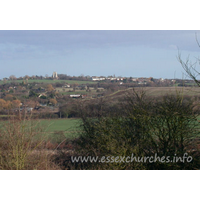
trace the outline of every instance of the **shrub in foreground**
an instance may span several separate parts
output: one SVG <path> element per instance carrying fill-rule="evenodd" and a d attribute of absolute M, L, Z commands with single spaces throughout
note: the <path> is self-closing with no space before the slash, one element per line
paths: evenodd
<path fill-rule="evenodd" d="M 5 170 L 16 170 L 39 169 L 58 169 L 58 167 L 52 162 L 50 153 L 44 149 L 44 142 L 45 136 L 43 131 L 37 120 L 14 118 L 10 118 L 7 123 L 6 121 L 0 129 L 0 169 Z"/>
<path fill-rule="evenodd" d="M 192 102 L 186 101 L 178 94 L 176 96 L 168 95 L 159 100 L 147 98 L 144 91 L 140 92 L 133 91 L 133 93 L 128 95 L 124 102 L 123 107 L 124 113 L 113 116 L 102 116 L 98 118 L 89 118 L 85 115 L 82 115 L 82 122 L 83 133 L 79 139 L 75 141 L 76 147 L 76 156 L 113 157 L 121 156 L 122 157 L 127 157 L 133 155 L 140 158 L 144 157 L 148 157 L 156 155 L 160 157 L 170 158 L 171 160 L 175 157 L 182 157 L 186 153 L 193 158 L 191 162 L 148 162 L 109 162 L 87 162 L 71 163 L 70 166 L 75 169 L 199 169 L 200 165 L 198 144 L 199 142 L 199 125 L 195 116 L 192 111 Z"/>

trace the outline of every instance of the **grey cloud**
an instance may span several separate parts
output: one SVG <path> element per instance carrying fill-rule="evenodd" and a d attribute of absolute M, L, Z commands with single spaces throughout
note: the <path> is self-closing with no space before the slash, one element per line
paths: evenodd
<path fill-rule="evenodd" d="M 198 51 L 199 49 L 197 44 L 195 40 L 195 31 L 199 37 L 200 40 L 200 32 L 191 30 L 189 31 L 180 30 L 182 31 L 170 30 L 166 31 L 146 30 L 147 31 L 139 30 L 115 30 L 86 31 L 70 31 L 66 30 L 60 31 L 50 31 L 46 30 L 44 31 L 0 31 L 0 58 L 11 57 L 24 57 L 22 56 L 32 57 L 60 55 L 65 55 L 70 52 L 77 48 L 99 48 L 123 46 L 146 46 L 152 48 L 156 48 L 175 49 L 176 46 L 181 50 L 194 51 Z"/>
<path fill-rule="evenodd" d="M 42 45 L 46 45 L 56 47 L 65 47 L 65 45 L 102 45 L 111 44 L 116 45 L 121 44 L 141 45 L 158 46 L 162 46 L 171 43 L 179 45 L 181 44 L 186 46 L 190 45 L 193 40 L 195 44 L 195 31 L 148 31 L 150 30 L 145 31 L 135 30 L 131 31 L 121 30 L 102 31 L 102 30 L 98 31 L 93 31 L 0 31 L 0 43 L 14 43 L 19 44 Z"/>

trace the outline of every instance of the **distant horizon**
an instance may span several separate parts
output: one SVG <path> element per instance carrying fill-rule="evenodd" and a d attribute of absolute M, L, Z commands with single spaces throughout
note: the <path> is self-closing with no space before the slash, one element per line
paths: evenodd
<path fill-rule="evenodd" d="M 172 79 L 176 78 L 181 79 L 185 77 L 184 72 L 177 58 L 179 51 L 185 60 L 189 54 L 192 59 L 198 56 L 199 49 L 195 37 L 195 33 L 200 39 L 200 31 L 190 30 L 156 30 L 152 31 L 148 30 L 119 30 L 81 31 L 66 30 L 60 31 L 50 31 L 46 30 L 40 31 L 15 31 L 8 31 L 0 30 L 0 67 L 3 69 L 0 75 L 0 79 L 14 75 L 17 77 L 28 75 L 29 76 L 36 75 L 40 76 L 51 75 L 54 70 L 59 74 L 66 74 L 72 76 L 79 76 L 82 74 L 92 76 L 106 76 L 113 75 L 125 77 L 152 77 L 157 78 Z"/>
<path fill-rule="evenodd" d="M 118 76 L 114 74 L 112 75 L 82 75 L 82 76 L 86 77 L 88 76 L 92 78 L 93 77 L 107 77 L 112 76 L 110 77 L 115 77 L 130 78 L 130 77 L 133 78 L 149 78 L 151 77 L 155 79 L 177 79 L 190 80 L 194 80 L 189 77 L 188 76 L 184 78 L 166 78 L 160 77 L 146 76 L 142 76 L 138 77 L 134 76 Z M 33 76 L 41 77 L 42 76 L 44 78 L 49 79 L 47 78 L 52 78 L 52 76 L 53 72 L 51 75 L 46 74 L 44 75 L 39 75 L 35 74 L 31 75 L 26 74 L 25 76 L 16 76 L 13 74 L 12 74 L 7 77 L 0 78 L 0 80 L 1 80 L 5 79 L 3 78 L 10 79 L 10 76 L 15 76 L 16 78 L 17 79 L 22 78 L 22 79 L 26 76 L 28 76 L 30 78 Z M 70 77 L 81 77 L 81 75 L 78 75 L 78 76 L 66 74 L 60 73 L 56 73 L 59 75 L 66 75 Z M 58 79 L 60 78 L 57 79 L 62 81 L 62 79 Z"/>

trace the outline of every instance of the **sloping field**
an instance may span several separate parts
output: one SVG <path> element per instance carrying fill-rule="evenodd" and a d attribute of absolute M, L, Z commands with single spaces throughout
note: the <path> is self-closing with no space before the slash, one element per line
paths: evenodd
<path fill-rule="evenodd" d="M 198 95 L 200 96 L 200 88 L 196 87 L 147 87 L 143 89 L 147 92 L 147 95 L 154 96 L 161 96 L 167 94 L 176 94 L 178 93 L 183 95 L 187 95 L 191 96 Z"/>
<path fill-rule="evenodd" d="M 200 88 L 196 87 L 142 87 L 135 87 L 134 89 L 135 91 L 139 91 L 143 90 L 145 91 L 147 95 L 152 96 L 160 96 L 168 94 L 179 94 L 184 96 L 187 95 L 192 97 L 193 96 L 200 96 Z M 119 90 L 107 96 L 109 96 L 113 98 L 117 98 L 126 94 L 132 91 L 133 89 L 134 88 L 129 88 L 125 90 Z"/>

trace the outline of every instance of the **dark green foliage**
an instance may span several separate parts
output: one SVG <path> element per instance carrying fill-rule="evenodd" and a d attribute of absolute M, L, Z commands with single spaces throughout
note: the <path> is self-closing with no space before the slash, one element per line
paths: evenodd
<path fill-rule="evenodd" d="M 60 112 L 62 118 L 66 118 L 79 117 L 79 109 L 78 109 L 76 104 L 66 104 L 64 105 L 59 108 L 59 112 Z"/>
<path fill-rule="evenodd" d="M 30 90 L 29 95 L 29 97 L 37 97 L 39 95 L 37 93 L 32 90 Z"/>
<path fill-rule="evenodd" d="M 43 95 L 39 98 L 42 99 L 47 99 L 47 97 Z"/>
<path fill-rule="evenodd" d="M 41 112 L 40 114 L 36 115 L 33 114 L 32 117 L 34 119 L 38 119 L 36 118 L 43 119 L 55 119 L 59 118 L 59 112 L 58 114 L 46 112 Z"/>
<path fill-rule="evenodd" d="M 49 96 L 51 98 L 55 98 L 56 95 L 52 92 Z"/>
<path fill-rule="evenodd" d="M 102 163 L 96 162 L 79 163 L 79 165 L 74 165 L 75 168 L 88 169 L 195 169 L 200 168 L 199 157 L 199 151 L 197 147 L 198 140 L 197 136 L 199 132 L 196 117 L 192 112 L 192 102 L 186 101 L 178 94 L 175 96 L 168 95 L 159 100 L 147 98 L 143 90 L 139 93 L 134 91 L 133 93 L 128 95 L 123 104 L 123 113 L 118 113 L 118 115 L 102 115 L 97 118 L 91 118 L 86 115 L 82 115 L 82 122 L 83 133 L 80 138 L 76 142 L 77 147 L 76 150 L 77 155 L 88 156 L 94 156 L 110 158 L 119 156 L 126 157 L 133 155 L 140 158 L 144 157 L 157 156 L 161 157 L 165 156 L 165 160 L 169 156 L 171 161 L 175 156 L 182 157 L 186 153 L 193 158 L 193 162 L 151 162 L 148 160 L 144 162 L 106 162 Z"/>

